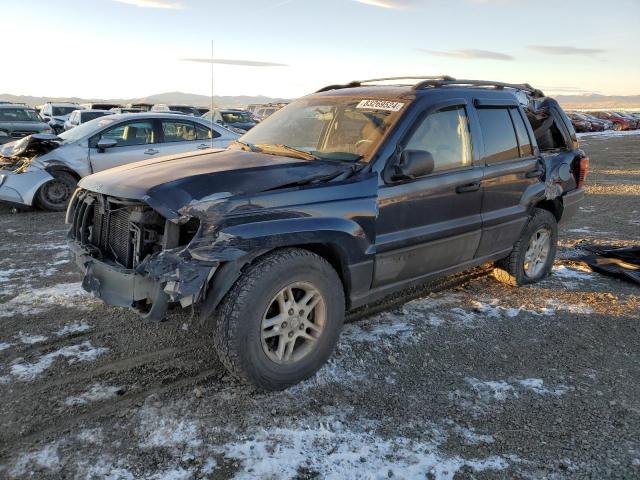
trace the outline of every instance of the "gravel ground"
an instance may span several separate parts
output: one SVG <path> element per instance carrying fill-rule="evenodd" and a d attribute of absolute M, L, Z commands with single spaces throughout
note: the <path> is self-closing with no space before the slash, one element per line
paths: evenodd
<path fill-rule="evenodd" d="M 217 359 L 208 334 L 197 327 L 188 313 L 174 313 L 168 323 L 144 324 L 130 312 L 103 305 L 79 290 L 80 277 L 65 255 L 63 215 L 33 211 L 15 214 L 0 206 L 0 478 L 156 479 L 227 478 L 640 478 L 640 291 L 638 287 L 593 273 L 578 260 L 581 242 L 631 244 L 640 238 L 640 136 L 583 136 L 582 143 L 592 160 L 589 195 L 578 216 L 562 229 L 560 254 L 551 277 L 538 285 L 519 289 L 502 286 L 479 270 L 451 279 L 446 289 L 398 301 L 379 314 L 359 317 L 345 328 L 336 354 L 314 378 L 285 392 L 265 394 L 240 385 L 228 377 Z"/>

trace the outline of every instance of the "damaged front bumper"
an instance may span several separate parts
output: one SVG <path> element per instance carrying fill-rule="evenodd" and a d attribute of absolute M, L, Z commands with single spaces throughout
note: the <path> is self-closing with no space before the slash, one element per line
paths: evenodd
<path fill-rule="evenodd" d="M 31 167 L 25 171 L 20 173 L 5 169 L 0 169 L 0 201 L 12 204 L 24 206 L 31 206 L 38 189 L 44 184 L 53 179 L 51 175 L 44 170 Z"/>
<path fill-rule="evenodd" d="M 148 320 L 163 320 L 170 302 L 178 302 L 184 307 L 200 302 L 204 298 L 206 286 L 218 267 L 217 263 L 206 264 L 198 261 L 181 259 L 177 256 L 167 253 L 150 257 L 134 269 L 128 269 L 111 262 L 103 261 L 92 256 L 89 248 L 74 240 L 69 240 L 68 244 L 77 265 L 84 273 L 82 288 L 110 305 L 131 308 Z"/>

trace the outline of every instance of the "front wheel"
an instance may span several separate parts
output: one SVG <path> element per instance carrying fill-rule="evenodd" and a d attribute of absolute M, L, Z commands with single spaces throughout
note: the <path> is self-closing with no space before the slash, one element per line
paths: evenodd
<path fill-rule="evenodd" d="M 41 186 L 36 195 L 36 201 L 39 207 L 44 210 L 55 211 L 64 211 L 77 185 L 77 180 L 71 173 L 64 171 L 53 171 L 49 173 L 53 176 L 53 179 Z"/>
<path fill-rule="evenodd" d="M 494 271 L 494 277 L 504 283 L 517 286 L 538 282 L 550 274 L 556 254 L 557 248 L 557 221 L 554 215 L 545 209 L 535 209 L 533 215 L 521 236 L 515 244 L 510 256 L 496 264 Z"/>
<path fill-rule="evenodd" d="M 345 305 L 342 283 L 336 272 L 328 262 L 314 253 L 298 249 L 285 249 L 268 254 L 250 266 L 227 295 L 217 310 L 214 340 L 219 357 L 230 373 L 240 380 L 266 390 L 281 390 L 312 376 L 328 359 L 335 348 L 343 322 Z"/>

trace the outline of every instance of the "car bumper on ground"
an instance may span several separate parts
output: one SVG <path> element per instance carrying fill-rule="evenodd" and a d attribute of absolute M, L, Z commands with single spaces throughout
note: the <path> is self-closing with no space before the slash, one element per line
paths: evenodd
<path fill-rule="evenodd" d="M 45 170 L 31 169 L 21 173 L 14 173 L 13 171 L 0 169 L 0 201 L 13 204 L 31 206 L 36 193 L 41 186 L 54 178 Z"/>
<path fill-rule="evenodd" d="M 106 303 L 110 305 L 132 308 L 138 301 L 154 299 L 158 291 L 158 286 L 152 279 L 120 266 L 103 262 L 92 257 L 87 250 L 74 240 L 69 240 L 68 244 L 77 265 L 84 273 L 82 286 L 85 290 L 101 299 Z"/>
<path fill-rule="evenodd" d="M 583 201 L 585 197 L 585 190 L 581 188 L 565 193 L 562 197 L 563 207 L 563 211 L 560 223 L 564 223 L 573 217 L 577 211 L 580 205 Z"/>

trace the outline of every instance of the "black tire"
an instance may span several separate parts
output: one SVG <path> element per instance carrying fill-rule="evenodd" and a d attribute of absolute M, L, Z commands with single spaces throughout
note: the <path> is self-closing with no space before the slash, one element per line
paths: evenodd
<path fill-rule="evenodd" d="M 77 185 L 77 179 L 69 172 L 57 170 L 57 171 L 48 172 L 55 178 L 40 187 L 36 194 L 36 200 L 37 204 L 41 209 L 51 211 L 62 211 L 66 210 L 69 201 Z"/>
<path fill-rule="evenodd" d="M 312 376 L 330 357 L 337 343 L 344 319 L 345 304 L 342 283 L 336 272 L 328 262 L 314 253 L 300 249 L 284 249 L 267 254 L 249 267 L 224 298 L 215 315 L 215 326 L 214 343 L 220 359 L 231 374 L 243 383 L 248 383 L 265 390 L 282 390 Z M 262 337 L 263 319 L 277 294 L 294 282 L 303 282 L 312 286 L 322 297 L 324 304 L 324 327 L 309 352 L 298 360 L 288 364 L 279 364 L 272 360 L 264 350 Z"/>
<path fill-rule="evenodd" d="M 519 286 L 538 282 L 546 277 L 550 274 L 556 254 L 558 233 L 557 221 L 554 215 L 548 211 L 543 209 L 535 209 L 531 218 L 518 241 L 516 242 L 512 251 L 508 257 L 496 263 L 493 273 L 494 277 L 500 282 L 514 286 Z M 533 235 L 540 231 L 540 229 L 548 229 L 550 237 L 549 253 L 539 272 L 535 275 L 528 275 L 525 270 L 525 256 L 530 244 L 531 239 Z"/>

